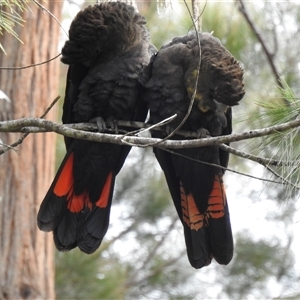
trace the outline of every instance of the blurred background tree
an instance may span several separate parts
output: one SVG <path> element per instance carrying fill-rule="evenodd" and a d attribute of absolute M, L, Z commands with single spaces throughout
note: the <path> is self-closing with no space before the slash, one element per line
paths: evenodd
<path fill-rule="evenodd" d="M 51 133 L 39 135 L 29 135 L 24 143 L 18 147 L 17 151 L 9 151 L 0 156 L 0 293 L 0 299 L 50 299 L 55 297 L 54 286 L 54 271 L 53 244 L 51 236 L 39 231 L 36 225 L 37 210 L 41 200 L 44 196 L 54 175 L 55 141 L 56 134 Z M 39 66 L 23 69 L 22 67 L 47 61 L 58 54 L 57 44 L 59 40 L 60 28 L 55 19 L 47 12 L 51 11 L 59 20 L 62 9 L 62 2 L 54 1 L 45 4 L 43 9 L 32 1 L 15 0 L 11 1 L 1 1 L 0 6 L 0 53 L 0 88 L 8 97 L 4 99 L 0 98 L 0 120 L 3 121 L 28 117 L 40 117 L 47 109 L 58 93 L 59 61 L 52 61 Z M 23 136 L 18 133 L 0 133 L 0 150 L 7 150 L 5 144 L 11 145 Z M 13 20 L 15 15 L 20 20 L 26 20 L 26 26 L 22 26 Z M 55 108 L 49 112 L 47 117 L 51 119 L 55 118 Z M 10 26 L 14 34 L 3 32 Z"/>

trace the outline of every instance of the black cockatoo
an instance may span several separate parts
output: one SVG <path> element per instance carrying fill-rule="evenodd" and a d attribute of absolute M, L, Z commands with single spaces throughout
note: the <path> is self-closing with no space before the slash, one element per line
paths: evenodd
<path fill-rule="evenodd" d="M 222 45 L 219 40 L 208 33 L 199 33 L 197 38 L 196 32 L 183 37 L 174 38 L 172 42 L 162 47 L 147 70 L 148 77 L 145 84 L 147 90 L 143 97 L 150 109 L 150 119 L 152 123 L 156 123 L 177 113 L 177 118 L 168 125 L 167 133 L 178 126 L 186 115 L 194 92 L 200 55 L 201 63 L 194 102 L 189 116 L 181 128 L 188 131 L 197 132 L 201 137 L 225 135 L 232 132 L 231 106 L 237 105 L 244 95 L 243 70 L 235 59 Z M 199 268 L 209 265 L 213 257 L 219 264 L 228 264 L 233 256 L 233 242 L 227 201 L 223 185 L 223 178 L 224 170 L 217 166 L 227 167 L 229 155 L 217 146 L 203 147 L 173 150 L 173 153 L 154 147 L 154 152 L 159 163 L 163 170 L 178 214 L 183 225 L 188 257 L 192 267 Z M 153 131 L 152 136 L 158 138 L 166 138 L 166 133 Z M 187 139 L 183 136 L 174 135 L 171 139 Z M 201 51 L 199 51 L 199 42 L 201 46 Z"/>
<path fill-rule="evenodd" d="M 77 14 L 70 27 L 69 38 L 62 50 L 62 62 L 69 65 L 66 90 L 63 111 L 63 123 L 85 122 L 96 121 L 100 130 L 105 130 L 107 123 L 111 127 L 115 120 L 129 120 L 144 121 L 147 114 L 147 104 L 139 100 L 143 88 L 139 82 L 143 68 L 149 64 L 151 55 L 156 51 L 149 41 L 149 33 L 145 26 L 146 20 L 129 5 L 119 2 L 110 2 L 88 7 Z M 115 179 L 130 151 L 130 147 L 104 143 L 99 143 L 67 138 L 65 140 L 67 152 L 53 182 L 40 207 L 37 219 L 39 228 L 44 231 L 53 231 L 55 244 L 58 249 L 64 251 L 69 250 L 77 246 L 86 253 L 91 253 L 98 248 L 108 228 L 111 204 Z"/>

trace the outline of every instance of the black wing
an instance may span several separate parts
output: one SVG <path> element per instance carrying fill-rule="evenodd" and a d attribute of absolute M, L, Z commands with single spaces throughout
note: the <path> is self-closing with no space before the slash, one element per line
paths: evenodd
<path fill-rule="evenodd" d="M 175 150 L 171 153 L 155 147 L 154 152 L 163 170 L 178 214 L 183 225 L 188 256 L 192 267 L 199 268 L 209 264 L 213 257 L 221 264 L 226 264 L 231 260 L 233 253 L 233 244 L 227 200 L 223 184 L 223 177 L 224 171 L 217 166 L 227 167 L 229 155 L 217 146 Z M 217 39 L 206 33 L 200 33 L 199 37 L 201 48 L 201 63 L 197 88 L 193 106 L 190 114 L 182 129 L 197 132 L 201 132 L 203 137 L 208 133 L 213 136 L 229 134 L 232 130 L 231 106 L 237 104 L 244 94 L 243 72 L 238 63 Z M 168 131 L 176 127 L 182 120 L 186 114 L 194 91 L 199 59 L 199 50 L 197 37 L 195 33 L 184 37 L 176 38 L 160 50 L 153 64 L 151 76 L 145 85 L 147 89 L 143 99 L 148 103 L 152 123 L 156 123 L 176 113 L 178 117 L 168 127 Z M 153 131 L 152 136 L 161 138 L 167 135 Z M 187 139 L 176 134 L 172 139 Z"/>
<path fill-rule="evenodd" d="M 149 34 L 145 26 L 145 19 L 135 11 L 133 7 L 121 2 L 112 2 L 88 7 L 77 15 L 71 25 L 69 33 L 70 38 L 62 49 L 62 61 L 70 65 L 68 73 L 63 115 L 63 123 L 86 122 L 96 118 L 104 123 L 116 120 L 131 120 L 144 121 L 147 113 L 146 104 L 140 101 L 142 87 L 139 82 L 143 68 L 148 65 L 153 47 L 149 42 Z M 110 211 L 115 179 L 123 164 L 131 147 L 66 138 L 67 153 L 46 196 L 41 205 L 38 215 L 38 225 L 41 230 L 48 231 L 53 231 L 56 247 L 60 250 L 69 250 L 77 246 L 86 253 L 91 253 L 98 248 L 108 228 Z"/>

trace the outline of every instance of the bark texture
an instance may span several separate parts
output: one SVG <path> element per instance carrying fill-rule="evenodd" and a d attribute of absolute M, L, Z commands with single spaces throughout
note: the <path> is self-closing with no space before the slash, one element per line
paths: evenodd
<path fill-rule="evenodd" d="M 54 299 L 54 265 L 52 236 L 39 231 L 36 224 L 36 216 L 39 205 L 45 194 L 54 176 L 55 134 L 51 133 L 41 134 L 30 134 L 18 148 L 18 153 L 12 150 L 0 156 L 0 299 Z M 12 102 L 0 99 L 0 121 L 28 117 L 40 117 L 58 93 L 59 59 L 48 63 L 43 65 L 21 70 L 0 70 L 0 89 L 6 93 Z M 16 30 L 24 44 L 22 44 L 9 34 L 0 37 L 1 42 L 8 55 L 0 52 L 0 67 L 18 67 L 38 63 L 49 59 L 58 54 L 58 44 L 60 28 L 56 21 L 46 12 L 32 4 L 29 10 L 20 13 L 26 21 L 23 27 L 19 26 Z M 61 15 L 62 1 L 49 1 L 42 4 L 59 19 Z M 18 140 L 21 134 L 11 133 L 0 133 L 1 143 L 10 144 Z M 55 108 L 47 115 L 47 119 L 56 120 Z"/>

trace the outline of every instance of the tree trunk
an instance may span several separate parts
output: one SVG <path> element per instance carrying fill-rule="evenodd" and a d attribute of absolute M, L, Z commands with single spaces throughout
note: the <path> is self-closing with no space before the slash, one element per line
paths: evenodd
<path fill-rule="evenodd" d="M 54 256 L 52 236 L 39 231 L 36 224 L 36 217 L 39 206 L 53 178 L 54 172 L 55 144 L 55 136 L 52 132 L 45 134 L 30 134 L 18 148 L 18 152 L 11 150 L 0 156 L 0 299 L 54 299 Z M 20 70 L 0 70 L 0 89 L 7 94 L 11 101 L 0 100 L 0 120 L 16 119 L 20 118 L 41 116 L 58 93 L 59 59 L 43 65 Z M 57 22 L 46 12 L 34 5 L 30 5 L 30 10 L 20 13 L 26 21 L 23 27 L 19 26 L 16 29 L 23 44 L 7 33 L 0 37 L 0 41 L 7 52 L 7 56 L 0 51 L 0 67 L 18 67 L 38 63 L 50 59 L 59 53 L 58 46 L 60 28 Z M 42 4 L 59 19 L 61 15 L 62 1 L 49 1 Z M 10 144 L 19 139 L 19 134 L 2 134 L 0 135 L 1 143 Z M 55 109 L 46 116 L 54 121 L 56 117 Z"/>

